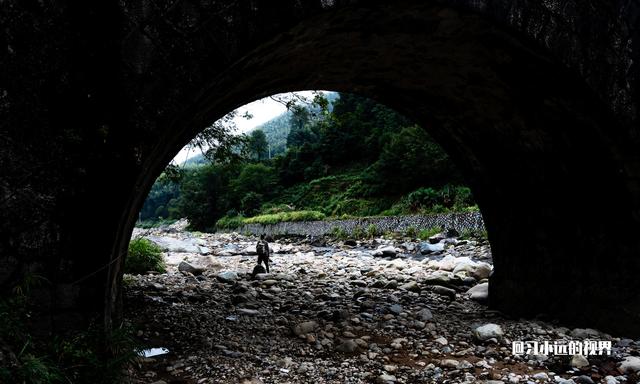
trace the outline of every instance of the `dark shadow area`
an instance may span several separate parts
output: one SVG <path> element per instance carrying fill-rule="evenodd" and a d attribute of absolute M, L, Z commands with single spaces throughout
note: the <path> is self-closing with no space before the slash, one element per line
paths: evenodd
<path fill-rule="evenodd" d="M 175 153 L 212 122 L 251 100 L 292 89 L 327 89 L 358 94 L 389 106 L 424 127 L 448 154 L 469 184 L 488 230 L 494 266 L 490 282 L 490 307 L 516 317 L 549 316 L 577 326 L 591 326 L 615 335 L 639 335 L 640 306 L 638 270 L 640 266 L 640 165 L 638 125 L 638 58 L 637 5 L 631 0 L 610 3 L 570 4 L 488 1 L 444 1 L 438 4 L 407 0 L 387 4 L 380 2 L 303 1 L 272 4 L 261 2 L 162 2 L 149 3 L 79 2 L 60 4 L 6 1 L 0 7 L 2 49 L 0 103 L 0 215 L 0 289 L 6 302 L 18 294 L 28 310 L 20 323 L 33 330 L 24 335 L 12 329 L 1 338 L 17 336 L 14 349 L 23 349 L 32 334 L 43 340 L 92 325 L 103 338 L 119 327 L 123 313 L 122 276 L 130 236 L 149 190 Z"/>

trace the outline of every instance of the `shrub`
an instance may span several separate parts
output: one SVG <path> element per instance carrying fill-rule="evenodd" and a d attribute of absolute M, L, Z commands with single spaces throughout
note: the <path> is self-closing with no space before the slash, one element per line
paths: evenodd
<path fill-rule="evenodd" d="M 422 240 L 426 240 L 430 237 L 439 233 L 442 232 L 442 229 L 438 227 L 431 227 L 433 228 L 424 229 L 420 231 L 419 230 L 418 237 Z"/>
<path fill-rule="evenodd" d="M 408 207 L 411 211 L 417 211 L 423 208 L 432 206 L 436 204 L 440 201 L 440 195 L 432 188 L 421 188 L 409 194 L 406 198 L 406 203 Z"/>
<path fill-rule="evenodd" d="M 416 238 L 418 236 L 418 232 L 416 228 L 413 226 L 409 226 L 405 231 L 405 236 L 412 238 Z"/>
<path fill-rule="evenodd" d="M 285 212 L 290 212 L 294 211 L 294 208 L 289 205 L 285 204 L 279 204 L 274 206 L 274 205 L 265 204 L 262 210 L 264 214 L 275 214 Z"/>
<path fill-rule="evenodd" d="M 326 216 L 322 213 L 317 211 L 294 211 L 292 212 L 283 212 L 272 214 L 261 215 L 245 219 L 245 223 L 250 224 L 261 224 L 265 225 L 283 222 L 309 221 L 324 220 Z"/>
<path fill-rule="evenodd" d="M 129 243 L 128 255 L 125 264 L 125 273 L 140 274 L 150 271 L 165 272 L 166 268 L 162 255 L 162 251 L 160 247 L 145 238 L 135 238 Z"/>
<path fill-rule="evenodd" d="M 370 224 L 366 229 L 366 233 L 367 237 L 372 238 L 373 238 L 378 235 L 378 229 L 376 225 L 374 224 Z"/>
<path fill-rule="evenodd" d="M 32 383 L 37 384 L 72 383 L 92 383 L 101 384 L 121 382 L 123 370 L 133 361 L 141 347 L 133 339 L 131 330 L 124 328 L 118 328 L 106 335 L 100 321 L 87 329 L 74 334 L 49 338 L 37 337 L 32 336 L 27 325 L 34 309 L 29 292 L 42 278 L 26 275 L 23 282 L 14 288 L 11 295 L 0 299 L 0 338 L 5 359 L 0 368 L 0 383 Z"/>
<path fill-rule="evenodd" d="M 343 228 L 336 226 L 334 226 L 330 231 L 329 235 L 333 238 L 337 240 L 344 240 L 348 238 L 348 234 Z"/>
<path fill-rule="evenodd" d="M 366 237 L 366 235 L 365 231 L 362 227 L 358 226 L 356 226 L 353 231 L 352 236 L 357 239 L 360 239 Z"/>
<path fill-rule="evenodd" d="M 474 229 L 466 229 L 462 231 L 460 235 L 460 239 L 469 239 L 486 240 L 488 239 L 488 235 L 486 230 Z"/>
<path fill-rule="evenodd" d="M 230 216 L 225 216 L 219 219 L 216 223 L 216 228 L 220 230 L 232 230 L 241 227 L 245 224 L 245 220 L 243 216 L 237 215 L 232 217 Z"/>

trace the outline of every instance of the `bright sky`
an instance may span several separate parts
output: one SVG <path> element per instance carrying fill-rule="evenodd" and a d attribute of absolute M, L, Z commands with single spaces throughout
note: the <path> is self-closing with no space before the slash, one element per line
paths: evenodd
<path fill-rule="evenodd" d="M 251 130 L 255 127 L 264 123 L 278 116 L 286 111 L 286 106 L 268 97 L 247 104 L 237 109 L 237 113 L 234 121 L 238 129 L 237 133 L 245 133 Z M 174 162 L 180 164 L 189 158 L 199 154 L 199 150 L 193 149 L 189 152 L 185 146 L 174 158 Z M 295 93 L 308 98 L 313 98 L 312 91 L 303 91 Z M 253 117 L 249 120 L 242 117 L 248 111 Z M 280 95 L 287 95 L 286 93 Z"/>

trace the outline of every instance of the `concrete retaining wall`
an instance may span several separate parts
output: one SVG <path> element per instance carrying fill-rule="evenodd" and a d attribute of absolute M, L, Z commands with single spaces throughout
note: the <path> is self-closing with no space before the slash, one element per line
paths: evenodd
<path fill-rule="evenodd" d="M 437 214 L 425 216 L 420 215 L 389 217 L 371 217 L 341 220 L 296 222 L 285 222 L 267 225 L 257 224 L 247 224 L 235 231 L 242 233 L 250 233 L 256 235 L 262 234 L 273 235 L 299 235 L 320 236 L 331 233 L 336 227 L 347 233 L 351 234 L 356 230 L 365 230 L 371 225 L 375 225 L 378 233 L 393 232 L 403 232 L 412 227 L 418 230 L 439 227 L 447 229 L 452 228 L 460 232 L 467 230 L 484 230 L 484 224 L 480 212 L 465 212 L 467 213 Z"/>

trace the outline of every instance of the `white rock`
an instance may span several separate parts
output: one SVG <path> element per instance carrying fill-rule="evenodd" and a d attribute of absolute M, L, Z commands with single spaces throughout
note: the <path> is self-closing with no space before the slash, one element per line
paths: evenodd
<path fill-rule="evenodd" d="M 440 363 L 441 366 L 447 368 L 457 368 L 458 364 L 458 361 L 454 359 L 442 359 Z"/>
<path fill-rule="evenodd" d="M 372 253 L 373 257 L 390 256 L 394 256 L 398 253 L 397 252 L 396 248 L 392 246 L 381 246 Z"/>
<path fill-rule="evenodd" d="M 622 373 L 631 373 L 640 371 L 640 358 L 633 356 L 627 356 L 621 363 L 621 364 L 618 369 Z"/>
<path fill-rule="evenodd" d="M 389 268 L 394 268 L 398 270 L 402 270 L 408 267 L 408 264 L 403 260 L 399 258 L 397 258 L 388 263 L 387 266 Z"/>
<path fill-rule="evenodd" d="M 543 372 L 541 372 L 534 374 L 532 377 L 537 380 L 541 380 L 545 381 L 549 380 L 549 377 L 547 373 Z"/>
<path fill-rule="evenodd" d="M 619 381 L 614 377 L 610 375 L 609 375 L 605 377 L 605 384 L 619 384 Z"/>
<path fill-rule="evenodd" d="M 421 243 L 420 244 L 420 252 L 423 254 L 427 254 L 436 252 L 440 252 L 444 250 L 444 243 L 431 244 L 428 242 L 423 242 Z"/>
<path fill-rule="evenodd" d="M 583 356 L 581 355 L 574 355 L 571 360 L 570 364 L 572 367 L 579 368 L 585 367 L 590 365 L 589 361 Z"/>
<path fill-rule="evenodd" d="M 390 382 L 394 382 L 397 380 L 395 376 L 386 374 L 382 374 L 376 378 L 376 383 L 383 384 Z"/>
<path fill-rule="evenodd" d="M 194 253 L 203 254 L 211 252 L 207 247 L 203 247 L 197 244 L 199 239 L 188 239 L 182 240 L 171 237 L 157 236 L 149 236 L 146 238 L 161 247 L 164 251 L 178 253 Z"/>
<path fill-rule="evenodd" d="M 486 302 L 488 299 L 489 294 L 488 287 L 488 283 L 482 283 L 476 285 L 468 290 L 466 294 L 469 294 L 470 299 L 480 302 Z"/>
<path fill-rule="evenodd" d="M 498 324 L 489 323 L 478 327 L 474 330 L 474 335 L 478 340 L 483 341 L 490 340 L 488 339 L 494 338 L 499 340 L 504 336 L 504 332 Z"/>
<path fill-rule="evenodd" d="M 470 276 L 474 277 L 477 281 L 485 279 L 489 277 L 492 271 L 492 268 L 490 264 L 483 262 L 479 262 L 475 267 L 470 273 Z"/>
<path fill-rule="evenodd" d="M 237 311 L 240 314 L 250 316 L 254 316 L 259 314 L 260 312 L 257 310 L 245 308 L 238 308 Z"/>
<path fill-rule="evenodd" d="M 434 341 L 439 344 L 444 346 L 445 345 L 449 344 L 448 343 L 447 339 L 443 337 L 440 337 L 434 340 Z"/>

